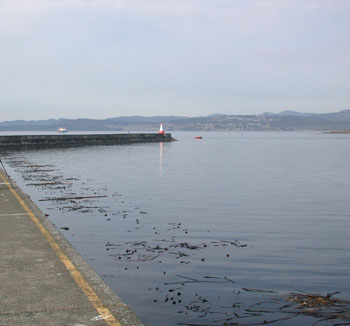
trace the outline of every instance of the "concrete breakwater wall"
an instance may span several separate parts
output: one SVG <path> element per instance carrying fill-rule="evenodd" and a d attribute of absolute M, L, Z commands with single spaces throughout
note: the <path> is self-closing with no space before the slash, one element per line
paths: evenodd
<path fill-rule="evenodd" d="M 47 135 L 18 135 L 0 136 L 0 148 L 33 148 L 56 147 L 70 147 L 94 145 L 107 145 L 126 144 L 135 143 L 158 142 L 169 142 L 174 140 L 169 133 L 165 134 L 151 133 L 137 133 L 133 134 L 129 133 L 130 134 L 69 134 Z"/>

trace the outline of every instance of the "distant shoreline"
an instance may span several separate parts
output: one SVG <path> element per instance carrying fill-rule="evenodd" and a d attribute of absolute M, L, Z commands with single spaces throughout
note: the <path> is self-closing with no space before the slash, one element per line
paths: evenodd
<path fill-rule="evenodd" d="M 350 134 L 350 129 L 346 129 L 348 130 L 336 130 L 325 132 L 323 133 L 326 134 Z"/>
<path fill-rule="evenodd" d="M 21 120 L 0 122 L 0 132 L 17 131 L 55 131 L 62 128 L 72 131 L 78 131 L 82 132 L 93 131 L 100 131 L 112 133 L 117 132 L 127 132 L 131 130 L 138 132 L 157 132 L 161 122 L 165 130 L 180 131 L 299 131 L 303 130 L 325 132 L 333 130 L 350 130 L 350 110 L 343 110 L 338 112 L 320 114 L 312 113 L 302 113 L 295 111 L 283 111 L 277 114 L 266 112 L 262 114 L 252 115 L 237 115 L 217 114 L 206 116 L 193 117 L 175 116 L 160 116 L 146 117 L 140 116 L 118 117 L 103 119 L 54 119 L 30 121 L 23 121 Z"/>

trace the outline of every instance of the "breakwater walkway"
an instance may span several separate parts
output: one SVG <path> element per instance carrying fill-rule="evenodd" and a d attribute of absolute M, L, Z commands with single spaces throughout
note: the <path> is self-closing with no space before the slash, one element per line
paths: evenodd
<path fill-rule="evenodd" d="M 0 275 L 0 325 L 15 326 L 23 325 L 30 326 L 88 326 L 92 325 L 123 326 L 141 326 L 142 324 L 129 308 L 111 290 L 72 247 L 56 228 L 52 225 L 25 193 L 14 184 L 9 182 L 4 171 L 0 169 Z"/>
<path fill-rule="evenodd" d="M 155 133 L 129 133 L 127 134 L 68 134 L 46 135 L 12 135 L 0 136 L 0 148 L 21 149 L 25 148 L 66 147 L 70 147 L 98 145 L 117 145 L 137 143 L 158 142 L 170 142 L 174 140 L 170 133 L 163 134 Z"/>

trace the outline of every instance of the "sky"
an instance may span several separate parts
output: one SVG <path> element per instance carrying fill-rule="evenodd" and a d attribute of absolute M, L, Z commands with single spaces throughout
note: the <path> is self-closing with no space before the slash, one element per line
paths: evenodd
<path fill-rule="evenodd" d="M 94 118 L 99 119 L 129 115 L 169 115 L 200 116 L 214 113 L 237 114 L 256 114 L 289 110 L 320 113 L 335 112 L 350 108 L 350 0 L 0 0 L 0 121 L 15 120 L 33 120 L 55 118 Z"/>

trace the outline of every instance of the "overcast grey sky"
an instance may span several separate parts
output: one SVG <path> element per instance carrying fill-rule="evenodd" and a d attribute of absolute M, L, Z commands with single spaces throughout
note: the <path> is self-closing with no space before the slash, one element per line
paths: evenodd
<path fill-rule="evenodd" d="M 266 111 L 277 112 L 288 109 L 304 112 L 332 112 L 350 108 L 350 0 L 0 0 L 0 120 L 62 118 L 104 118 L 125 115 L 175 115 L 198 116 L 217 112 L 231 114 L 254 114 Z"/>

